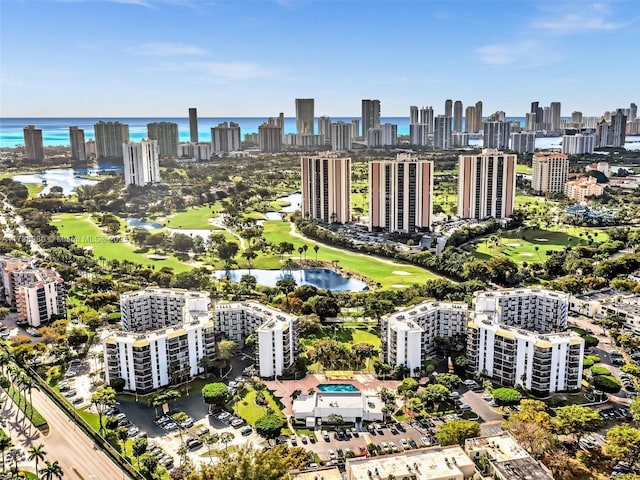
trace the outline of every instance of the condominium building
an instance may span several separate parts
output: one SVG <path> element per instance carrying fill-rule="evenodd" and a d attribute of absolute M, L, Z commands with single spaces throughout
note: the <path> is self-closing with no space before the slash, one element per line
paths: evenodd
<path fill-rule="evenodd" d="M 453 108 L 453 132 L 462 132 L 462 124 L 463 106 L 462 102 L 458 100 L 459 101 L 455 101 Z"/>
<path fill-rule="evenodd" d="M 25 149 L 25 157 L 27 160 L 40 162 L 44 160 L 44 151 L 42 131 L 41 129 L 36 129 L 34 125 L 29 125 L 23 129 Z"/>
<path fill-rule="evenodd" d="M 259 145 L 260 150 L 265 153 L 278 153 L 282 151 L 283 129 L 273 118 L 269 118 L 268 121 L 260 125 L 258 129 Z"/>
<path fill-rule="evenodd" d="M 85 143 L 85 149 L 87 158 L 91 159 L 95 159 L 97 154 L 95 140 L 91 139 L 92 140 L 87 140 Z"/>
<path fill-rule="evenodd" d="M 595 162 L 585 167 L 585 172 L 598 171 L 604 174 L 609 179 L 612 175 L 611 165 L 607 162 Z"/>
<path fill-rule="evenodd" d="M 488 315 L 497 315 L 501 324 L 544 333 L 563 331 L 567 329 L 568 304 L 569 298 L 568 294 L 548 290 L 532 288 L 522 288 L 518 289 L 499 290 L 479 292 L 475 294 L 474 304 L 475 312 Z"/>
<path fill-rule="evenodd" d="M 622 109 L 618 109 L 616 112 L 610 115 L 610 122 L 604 119 L 599 122 L 596 129 L 596 142 L 598 147 L 623 147 L 626 139 L 626 128 L 627 118 Z"/>
<path fill-rule="evenodd" d="M 511 133 L 511 149 L 517 153 L 521 154 L 532 153 L 535 151 L 535 141 L 536 137 L 535 133 L 527 132 L 522 132 L 520 133 Z"/>
<path fill-rule="evenodd" d="M 211 127 L 211 144 L 213 153 L 226 153 L 240 150 L 241 146 L 241 129 L 238 123 L 232 122 L 222 122 L 216 127 Z"/>
<path fill-rule="evenodd" d="M 180 143 L 178 146 L 178 156 L 183 159 L 190 159 L 194 161 L 209 161 L 211 158 L 211 143 L 207 142 L 202 142 L 194 143 L 188 142 L 190 143 Z"/>
<path fill-rule="evenodd" d="M 501 150 L 509 148 L 510 124 L 504 121 L 489 121 L 483 123 L 483 148 L 489 148 Z"/>
<path fill-rule="evenodd" d="M 468 106 L 465 110 L 465 133 L 475 133 L 474 129 L 476 122 L 476 111 L 475 106 Z"/>
<path fill-rule="evenodd" d="M 379 148 L 387 146 L 392 146 L 397 144 L 397 125 L 386 123 L 377 128 L 369 129 L 367 133 L 367 146 L 370 148 Z"/>
<path fill-rule="evenodd" d="M 380 100 L 362 99 L 362 133 L 365 137 L 370 128 L 379 128 L 381 123 L 380 120 Z"/>
<path fill-rule="evenodd" d="M 382 331 L 382 346 L 381 351 L 383 362 L 392 365 L 404 365 L 412 372 L 420 369 L 429 355 L 435 354 L 437 345 L 435 339 L 440 338 L 451 339 L 466 332 L 469 313 L 467 305 L 443 302 L 425 302 L 392 314 L 383 320 Z"/>
<path fill-rule="evenodd" d="M 445 101 L 444 112 L 444 116 L 451 117 L 453 116 L 453 102 L 450 98 Z"/>
<path fill-rule="evenodd" d="M 48 268 L 39 268 L 35 266 L 35 262 L 13 257 L 0 257 L 0 276 L 4 302 L 11 307 L 17 309 L 19 321 L 27 323 L 32 326 L 37 327 L 44 323 L 49 322 L 53 316 L 60 318 L 66 318 L 66 293 L 64 281 L 54 269 Z"/>
<path fill-rule="evenodd" d="M 577 134 L 573 135 L 563 135 L 562 140 L 562 153 L 569 155 L 576 155 L 593 153 L 596 141 L 596 136 L 592 134 Z"/>
<path fill-rule="evenodd" d="M 298 341 L 297 318 L 268 306 L 253 302 L 239 302 L 235 303 L 220 303 L 215 306 L 215 331 L 242 346 L 247 336 L 256 333 L 256 356 L 258 375 L 264 378 L 269 378 L 282 375 L 284 370 L 294 364 L 297 355 Z"/>
<path fill-rule="evenodd" d="M 467 356 L 470 368 L 503 385 L 512 386 L 518 384 L 537 395 L 548 395 L 555 392 L 577 390 L 581 387 L 582 375 L 582 361 L 584 353 L 584 340 L 574 332 L 545 333 L 508 326 L 499 321 L 499 316 L 476 313 L 467 330 Z"/>
<path fill-rule="evenodd" d="M 122 145 L 124 169 L 125 186 L 141 186 L 152 185 L 160 182 L 159 151 L 158 141 L 153 140 L 142 140 L 140 143 L 126 142 Z"/>
<path fill-rule="evenodd" d="M 352 119 L 351 121 L 352 129 L 351 133 L 352 135 L 352 139 L 359 137 L 360 127 L 360 120 L 358 119 Z"/>
<path fill-rule="evenodd" d="M 174 122 L 154 122 L 147 124 L 147 135 L 149 140 L 156 140 L 158 143 L 160 157 L 176 157 L 178 154 L 178 144 L 179 140 L 178 131 L 178 124 Z"/>
<path fill-rule="evenodd" d="M 410 126 L 410 142 L 412 145 L 423 146 L 427 146 L 429 142 L 429 135 L 430 127 L 428 124 L 416 123 L 412 123 Z"/>
<path fill-rule="evenodd" d="M 347 123 L 340 121 L 331 124 L 331 148 L 335 151 L 344 151 L 351 150 L 352 146 L 352 140 L 354 137 L 353 129 L 354 127 L 352 123 Z"/>
<path fill-rule="evenodd" d="M 198 135 L 198 127 L 197 108 L 189 108 L 188 112 L 189 118 L 190 142 L 193 143 L 198 143 L 199 140 Z"/>
<path fill-rule="evenodd" d="M 559 131 L 561 126 L 561 102 L 551 102 L 549 107 L 550 117 L 550 129 L 553 131 Z"/>
<path fill-rule="evenodd" d="M 306 98 L 302 99 L 298 98 L 295 101 L 297 134 L 314 135 L 314 98 Z"/>
<path fill-rule="evenodd" d="M 435 118 L 433 148 L 437 150 L 447 150 L 451 148 L 452 131 L 451 126 L 451 117 L 447 116 L 439 115 Z"/>
<path fill-rule="evenodd" d="M 596 178 L 591 176 L 587 176 L 566 182 L 564 188 L 564 195 L 568 198 L 578 203 L 584 203 L 588 201 L 590 197 L 596 197 L 600 196 L 604 193 L 605 185 L 603 184 L 599 184 Z"/>
<path fill-rule="evenodd" d="M 452 133 L 451 148 L 465 148 L 469 146 L 469 133 L 454 132 Z"/>
<path fill-rule="evenodd" d="M 403 232 L 408 233 L 428 230 L 432 224 L 433 194 L 433 162 L 426 158 L 400 152 L 395 159 L 373 160 L 369 162 L 369 207 L 370 223 L 369 227 L 371 231 Z"/>
<path fill-rule="evenodd" d="M 479 464 L 481 458 L 486 459 L 487 466 L 483 474 L 477 477 L 492 478 L 502 480 L 521 480 L 525 479 L 536 480 L 553 480 L 553 475 L 541 462 L 535 459 L 506 431 L 492 436 L 465 439 L 464 449 L 468 457 Z"/>
<path fill-rule="evenodd" d="M 382 479 L 415 480 L 464 480 L 472 478 L 476 475 L 476 468 L 474 462 L 459 445 L 453 446 L 435 447 L 404 451 L 396 454 L 367 457 L 347 458 L 346 463 L 346 480 L 378 480 Z M 510 480 L 517 477 L 503 477 Z"/>
<path fill-rule="evenodd" d="M 180 384 L 189 381 L 192 377 L 205 373 L 206 358 L 209 362 L 214 361 L 216 340 L 213 318 L 209 312 L 184 309 L 182 322 L 166 328 L 145 333 L 129 332 L 114 332 L 104 340 L 103 347 L 105 363 L 105 380 L 108 385 L 114 380 L 120 378 L 124 380 L 124 390 L 145 394 L 162 387 Z"/>
<path fill-rule="evenodd" d="M 331 142 L 331 121 L 330 117 L 326 116 L 321 116 L 318 120 L 318 131 L 319 135 L 323 136 L 325 143 L 330 144 Z"/>
<path fill-rule="evenodd" d="M 477 101 L 475 105 L 475 120 L 476 122 L 475 127 L 473 131 L 475 133 L 482 131 L 483 117 L 483 105 L 482 101 Z"/>
<path fill-rule="evenodd" d="M 283 142 L 284 145 L 298 146 L 303 147 L 317 147 L 324 146 L 325 142 L 324 135 L 300 134 L 290 133 L 284 135 Z"/>
<path fill-rule="evenodd" d="M 87 157 L 85 142 L 84 130 L 79 128 L 76 126 L 72 126 L 69 128 L 69 132 L 71 151 L 71 155 L 73 163 L 86 163 Z"/>
<path fill-rule="evenodd" d="M 94 125 L 97 159 L 100 160 L 114 160 L 123 161 L 123 143 L 129 142 L 129 125 L 118 122 L 108 122 L 100 121 Z"/>
<path fill-rule="evenodd" d="M 341 156 L 334 152 L 322 152 L 316 156 L 301 156 L 302 211 L 303 217 L 309 217 L 327 223 L 345 223 L 350 221 L 351 173 L 351 158 Z"/>
<path fill-rule="evenodd" d="M 567 155 L 562 153 L 548 152 L 538 152 L 533 155 L 532 166 L 533 171 L 532 180 L 532 189 L 536 192 L 541 194 L 548 193 L 563 193 L 565 182 L 566 184 L 569 171 L 569 161 Z"/>
<path fill-rule="evenodd" d="M 513 212 L 515 197 L 517 156 L 492 149 L 483 149 L 481 154 L 459 156 L 458 201 L 458 217 L 465 218 L 484 219 L 489 217 L 500 218 L 509 217 Z"/>
<path fill-rule="evenodd" d="M 120 295 L 120 304 L 122 327 L 124 331 L 133 332 L 142 332 L 160 329 L 179 324 L 183 321 L 183 309 L 190 311 L 205 311 L 209 310 L 210 301 L 208 292 L 190 291 L 180 289 L 158 288 L 151 287 L 146 289 L 128 292 Z"/>

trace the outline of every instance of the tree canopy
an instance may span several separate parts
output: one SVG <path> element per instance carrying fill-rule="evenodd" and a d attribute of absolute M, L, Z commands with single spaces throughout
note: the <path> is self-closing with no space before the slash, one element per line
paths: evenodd
<path fill-rule="evenodd" d="M 278 437 L 284 424 L 283 420 L 279 417 L 275 415 L 265 415 L 257 420 L 255 424 L 256 432 L 263 437 L 269 441 Z"/>
<path fill-rule="evenodd" d="M 470 438 L 479 437 L 481 434 L 480 426 L 478 422 L 464 419 L 458 419 L 439 425 L 436 431 L 435 436 L 438 441 L 442 446 L 453 445 L 464 445 L 466 439 Z"/>
<path fill-rule="evenodd" d="M 229 395 L 229 391 L 227 386 L 223 383 L 219 382 L 214 382 L 205 385 L 202 389 L 202 394 L 204 402 L 208 404 L 219 405 L 224 405 L 228 399 Z"/>

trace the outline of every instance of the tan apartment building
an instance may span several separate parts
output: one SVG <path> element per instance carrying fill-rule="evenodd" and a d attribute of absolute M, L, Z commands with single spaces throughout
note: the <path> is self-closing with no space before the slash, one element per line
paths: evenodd
<path fill-rule="evenodd" d="M 493 149 L 483 149 L 481 154 L 459 155 L 458 204 L 458 216 L 462 218 L 482 219 L 493 217 L 497 219 L 511 216 L 514 208 L 516 185 L 516 171 L 517 155 L 509 154 Z"/>
<path fill-rule="evenodd" d="M 532 180 L 532 188 L 535 192 L 540 194 L 551 193 L 563 193 L 564 185 L 567 181 L 569 169 L 569 161 L 566 154 L 554 152 L 538 152 L 533 155 L 532 167 L 533 171 Z"/>
<path fill-rule="evenodd" d="M 302 212 L 303 216 L 327 223 L 346 223 L 350 221 L 351 176 L 351 157 L 341 157 L 337 152 L 322 152 L 317 156 L 301 156 L 302 202 Z"/>
<path fill-rule="evenodd" d="M 566 182 L 564 188 L 564 193 L 566 197 L 578 203 L 584 203 L 588 201 L 588 197 L 594 197 L 601 196 L 604 192 L 605 186 L 602 184 L 598 184 L 596 177 L 588 177 L 581 177 L 575 180 Z"/>
<path fill-rule="evenodd" d="M 412 233 L 418 231 L 428 230 L 432 222 L 433 198 L 433 160 L 406 153 L 399 153 L 395 159 L 374 160 L 369 162 L 369 195 L 370 231 L 378 231 Z"/>

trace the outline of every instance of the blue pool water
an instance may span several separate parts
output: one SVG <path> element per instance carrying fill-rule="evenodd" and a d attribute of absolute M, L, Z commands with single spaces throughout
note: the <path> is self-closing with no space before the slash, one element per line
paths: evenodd
<path fill-rule="evenodd" d="M 350 384 L 320 384 L 316 387 L 318 391 L 327 392 L 355 392 L 359 390 L 356 387 Z"/>

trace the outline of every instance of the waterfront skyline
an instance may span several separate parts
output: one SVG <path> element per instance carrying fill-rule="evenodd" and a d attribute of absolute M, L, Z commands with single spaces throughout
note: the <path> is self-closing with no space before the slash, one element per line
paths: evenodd
<path fill-rule="evenodd" d="M 306 0 L 242 1 L 154 0 L 41 0 L 35 3 L 9 0 L 0 5 L 1 79 L 0 116 L 89 116 L 116 117 L 139 116 L 184 116 L 189 107 L 197 107 L 201 117 L 291 115 L 295 115 L 295 98 L 315 98 L 315 115 L 356 116 L 363 98 L 381 99 L 381 116 L 407 116 L 409 105 L 433 105 L 436 113 L 443 113 L 445 99 L 461 100 L 464 108 L 482 99 L 486 114 L 502 109 L 510 116 L 524 116 L 533 100 L 545 105 L 561 100 L 564 117 L 576 109 L 593 116 L 630 103 L 638 93 L 634 82 L 640 75 L 638 63 L 632 61 L 638 30 L 638 11 L 634 2 L 522 1 L 516 10 L 504 2 L 369 1 L 321 2 Z M 604 72 L 615 72 L 615 83 L 598 81 Z M 306 37 L 316 39 L 318 43 L 299 41 Z M 29 35 L 24 35 L 25 24 L 29 24 Z"/>

